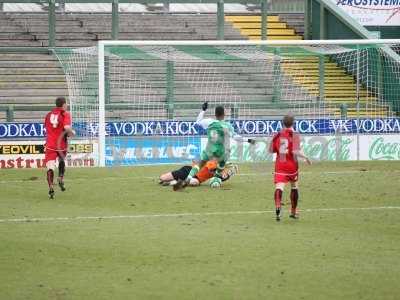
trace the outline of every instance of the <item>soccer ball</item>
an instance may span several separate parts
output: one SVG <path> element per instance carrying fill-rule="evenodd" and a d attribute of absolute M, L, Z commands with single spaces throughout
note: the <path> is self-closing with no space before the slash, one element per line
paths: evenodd
<path fill-rule="evenodd" d="M 221 183 L 222 183 L 221 179 L 217 177 L 213 177 L 210 181 L 210 187 L 215 188 L 217 188 L 221 187 Z"/>

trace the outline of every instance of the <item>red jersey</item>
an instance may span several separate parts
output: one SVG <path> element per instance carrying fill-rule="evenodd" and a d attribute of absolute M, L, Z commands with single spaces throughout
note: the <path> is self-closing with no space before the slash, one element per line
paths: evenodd
<path fill-rule="evenodd" d="M 298 163 L 296 155 L 295 156 L 294 151 L 300 149 L 300 142 L 299 135 L 290 128 L 284 128 L 278 133 L 274 136 L 271 144 L 272 152 L 276 153 L 275 168 L 275 173 L 287 175 L 292 175 L 298 173 Z"/>
<path fill-rule="evenodd" d="M 52 150 L 60 150 L 65 151 L 67 148 L 67 139 L 64 135 L 64 126 L 71 125 L 71 118 L 69 112 L 68 112 L 61 108 L 56 107 L 46 115 L 45 121 L 46 135 L 47 135 L 46 140 L 46 148 Z"/>

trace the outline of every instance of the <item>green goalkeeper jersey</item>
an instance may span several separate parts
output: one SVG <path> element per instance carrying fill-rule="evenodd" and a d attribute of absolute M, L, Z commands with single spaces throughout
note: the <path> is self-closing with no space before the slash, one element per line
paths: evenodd
<path fill-rule="evenodd" d="M 210 118 L 204 118 L 205 111 L 201 111 L 197 117 L 196 124 L 198 124 L 203 128 L 207 130 L 207 135 L 208 139 L 206 148 L 202 151 L 201 158 L 203 160 L 208 160 L 212 158 L 216 158 L 220 161 L 225 161 L 229 159 L 230 151 L 230 138 L 232 138 L 238 142 L 243 141 L 242 137 L 234 132 L 234 129 L 230 122 L 223 120 L 218 120 Z"/>
<path fill-rule="evenodd" d="M 230 123 L 226 121 L 215 120 L 208 125 L 207 131 L 207 135 L 208 139 L 206 148 L 207 154 L 215 157 L 220 158 L 230 151 L 230 138 L 234 133 L 233 127 Z"/>

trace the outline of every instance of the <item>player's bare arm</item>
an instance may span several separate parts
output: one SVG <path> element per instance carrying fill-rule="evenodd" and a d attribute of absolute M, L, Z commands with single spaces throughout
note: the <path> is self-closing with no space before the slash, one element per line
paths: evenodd
<path fill-rule="evenodd" d="M 296 150 L 292 152 L 297 156 L 295 157 L 297 157 L 305 160 L 308 165 L 311 165 L 312 163 L 312 161 L 306 156 L 302 150 Z"/>
<path fill-rule="evenodd" d="M 76 132 L 75 131 L 72 127 L 73 126 L 67 125 L 65 125 L 64 128 L 64 130 L 68 137 L 72 137 L 75 136 Z"/>
<path fill-rule="evenodd" d="M 274 146 L 275 140 L 277 137 L 277 135 L 274 135 L 270 143 L 268 148 L 267 149 L 268 153 L 271 153 L 272 154 L 277 152 L 275 148 L 274 150 Z"/>

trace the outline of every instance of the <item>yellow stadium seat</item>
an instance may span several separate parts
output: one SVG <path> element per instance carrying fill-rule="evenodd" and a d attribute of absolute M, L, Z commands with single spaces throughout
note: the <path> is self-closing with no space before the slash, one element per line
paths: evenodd
<path fill-rule="evenodd" d="M 357 87 L 354 78 L 343 68 L 331 61 L 326 57 L 324 61 L 324 101 L 330 104 L 339 105 L 345 103 L 350 106 L 355 106 L 357 102 Z M 309 93 L 314 96 L 319 96 L 319 82 L 320 78 L 319 63 L 319 58 L 315 56 L 299 56 L 298 58 L 292 56 L 288 57 L 284 57 L 281 62 L 280 66 L 284 74 L 290 77 L 294 83 L 299 85 Z M 249 16 L 241 16 L 226 16 L 225 20 L 232 23 L 233 27 L 239 30 L 241 34 L 251 40 L 261 40 L 261 16 L 257 15 Z M 267 39 L 272 40 L 300 40 L 304 37 L 296 34 L 295 30 L 289 27 L 286 22 L 281 21 L 278 16 L 268 16 L 267 23 Z M 372 109 L 365 107 L 359 112 L 363 116 L 377 116 L 381 117 L 389 115 L 390 111 L 388 107 L 379 108 L 373 107 Z M 377 98 L 368 90 L 365 87 L 361 86 L 358 94 L 360 103 L 368 104 L 377 102 Z M 356 112 L 350 109 L 347 116 L 353 116 Z M 338 116 L 342 115 L 339 108 L 334 113 Z"/>

